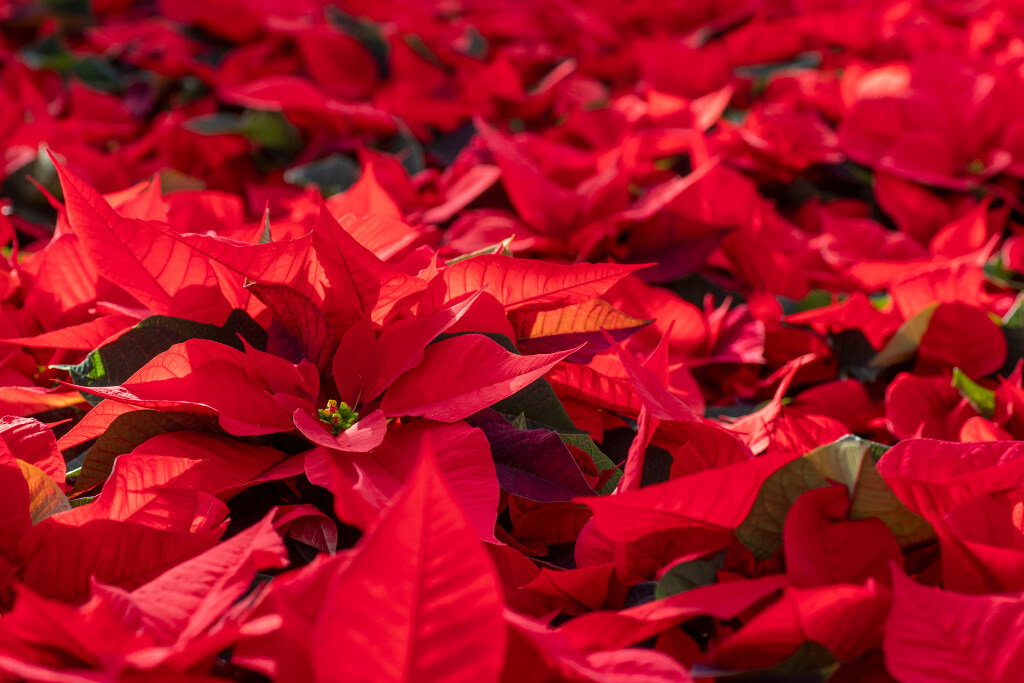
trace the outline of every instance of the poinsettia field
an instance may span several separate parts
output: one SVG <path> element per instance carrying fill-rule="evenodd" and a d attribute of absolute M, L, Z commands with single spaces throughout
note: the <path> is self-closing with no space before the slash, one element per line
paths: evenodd
<path fill-rule="evenodd" d="M 652 683 L 690 681 L 1019 681 L 1024 669 L 1024 368 L 1024 5 L 1008 0 L 9 0 L 0 6 L 0 681 L 459 681 Z"/>

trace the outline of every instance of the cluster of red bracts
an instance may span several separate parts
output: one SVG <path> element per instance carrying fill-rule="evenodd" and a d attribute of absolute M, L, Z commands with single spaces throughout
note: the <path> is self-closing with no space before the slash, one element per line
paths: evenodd
<path fill-rule="evenodd" d="M 587 0 L 61 0 L 17 0 L 0 5 L 0 681 L 585 681 L 623 683 L 717 680 L 1017 681 L 1024 653 L 1024 265 L 1024 10 L 1010 0 Z"/>

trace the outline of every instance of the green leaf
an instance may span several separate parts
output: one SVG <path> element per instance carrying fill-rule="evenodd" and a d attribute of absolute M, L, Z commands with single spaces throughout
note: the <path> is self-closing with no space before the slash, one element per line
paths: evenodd
<path fill-rule="evenodd" d="M 359 179 L 361 172 L 359 165 L 347 156 L 336 153 L 314 161 L 287 169 L 284 173 L 285 182 L 302 187 L 312 184 L 317 186 L 324 197 L 339 193 L 348 189 Z"/>
<path fill-rule="evenodd" d="M 133 328 L 114 341 L 90 352 L 83 362 L 76 365 L 56 365 L 51 367 L 68 370 L 74 383 L 84 386 L 113 386 L 120 385 L 151 359 L 176 344 L 192 339 L 209 339 L 242 350 L 242 344 L 238 337 L 240 333 L 255 348 L 264 348 L 267 334 L 243 310 L 235 309 L 222 327 L 166 316 L 151 316 L 141 321 Z M 94 406 L 102 399 L 91 395 L 84 395 Z"/>
<path fill-rule="evenodd" d="M 399 118 L 396 122 L 398 133 L 387 147 L 387 151 L 400 160 L 409 176 L 413 176 L 426 169 L 426 164 L 424 152 L 422 145 L 405 124 Z"/>
<path fill-rule="evenodd" d="M 724 554 L 721 554 L 713 560 L 701 560 L 682 562 L 671 567 L 658 582 L 654 592 L 655 599 L 661 599 L 685 592 L 695 588 L 711 584 L 717 582 L 717 576 L 724 563 Z"/>
<path fill-rule="evenodd" d="M 998 373 L 1004 376 L 1009 376 L 1019 360 L 1024 359 L 1024 295 L 1018 295 L 1017 299 L 1002 319 L 1002 330 L 1007 342 L 1008 351 L 1006 361 Z"/>
<path fill-rule="evenodd" d="M 500 254 L 512 257 L 513 255 L 508 247 L 515 238 L 513 235 L 496 244 L 465 254 L 453 258 L 446 261 L 446 265 L 451 265 L 460 261 L 466 260 L 477 256 L 486 255 Z"/>
<path fill-rule="evenodd" d="M 490 47 L 490 42 L 477 29 L 468 24 L 463 33 L 462 40 L 455 42 L 454 46 L 457 51 L 467 56 L 482 60 L 486 59 L 488 51 Z"/>
<path fill-rule="evenodd" d="M 839 483 L 847 487 L 851 501 L 850 519 L 880 518 L 887 526 L 904 548 L 934 538 L 934 531 L 929 523 L 906 508 L 892 492 L 877 471 L 876 464 L 887 448 L 883 445 L 853 436 L 847 436 L 792 461 L 777 471 L 764 482 L 747 517 L 735 532 L 737 537 L 759 559 L 770 559 L 781 546 L 784 522 L 790 508 L 797 498 L 806 491 Z"/>
<path fill-rule="evenodd" d="M 623 473 L 614 463 L 597 445 L 589 435 L 585 434 L 568 433 L 558 432 L 563 442 L 584 451 L 590 456 L 598 470 L 602 472 L 613 470 L 613 473 L 605 485 L 598 489 L 598 493 L 604 495 L 611 494 L 617 487 Z"/>
<path fill-rule="evenodd" d="M 67 49 L 59 34 L 54 33 L 21 49 L 20 54 L 23 61 L 32 68 L 37 70 L 46 69 L 62 72 L 72 67 L 74 63 L 74 57 Z"/>
<path fill-rule="evenodd" d="M 246 110 L 240 119 L 240 133 L 251 141 L 267 149 L 298 151 L 302 146 L 302 138 L 297 128 L 287 121 L 281 112 L 257 110 Z"/>
<path fill-rule="evenodd" d="M 108 61 L 96 56 L 88 56 L 74 62 L 70 70 L 85 84 L 93 88 L 107 92 L 119 93 L 124 90 L 126 83 L 125 76 Z"/>
<path fill-rule="evenodd" d="M 808 293 L 803 299 L 795 300 L 780 296 L 776 297 L 782 307 L 784 315 L 790 315 L 795 313 L 808 311 L 827 306 L 833 303 L 833 294 L 826 290 L 815 289 Z"/>
<path fill-rule="evenodd" d="M 995 408 L 995 392 L 976 383 L 958 368 L 953 368 L 952 386 L 957 389 L 962 397 L 967 399 L 971 406 L 983 417 L 989 419 L 993 416 Z"/>
<path fill-rule="evenodd" d="M 415 34 L 404 34 L 403 39 L 407 46 L 426 61 L 439 69 L 447 71 L 449 70 L 445 65 L 423 40 L 421 37 Z"/>
<path fill-rule="evenodd" d="M 183 124 L 183 128 L 202 135 L 210 135 L 241 134 L 241 115 L 227 112 L 218 112 L 218 113 L 194 117 Z"/>
<path fill-rule="evenodd" d="M 86 453 L 72 493 L 83 492 L 106 480 L 112 469 L 115 457 L 130 452 L 150 438 L 159 434 L 176 431 L 219 431 L 217 422 L 215 418 L 190 415 L 182 413 L 170 413 L 148 410 L 140 410 L 122 414 L 115 418 L 106 430 Z"/>
<path fill-rule="evenodd" d="M 334 26 L 362 43 L 366 47 L 373 57 L 377 66 L 379 76 L 382 81 L 388 79 L 390 74 L 390 46 L 377 24 L 368 19 L 354 16 L 333 5 L 327 5 L 324 9 L 325 18 Z"/>
<path fill-rule="evenodd" d="M 553 389 L 549 382 L 542 377 L 536 380 L 511 396 L 496 403 L 491 407 L 499 412 L 514 415 L 522 413 L 529 419 L 547 426 L 557 431 L 561 430 L 578 431 Z"/>
<path fill-rule="evenodd" d="M 225 112 L 195 117 L 185 123 L 184 128 L 203 135 L 241 135 L 254 144 L 268 149 L 294 152 L 302 148 L 302 139 L 298 130 L 279 112 L 256 110 L 247 110 L 241 115 Z"/>
<path fill-rule="evenodd" d="M 932 304 L 908 320 L 904 322 L 886 346 L 869 362 L 869 366 L 876 367 L 888 367 L 912 359 L 915 355 L 938 304 Z"/>
<path fill-rule="evenodd" d="M 1018 290 L 1024 289 L 1024 276 L 1005 267 L 1003 260 L 1001 255 L 997 253 L 984 264 L 982 269 L 984 275 L 987 280 L 1001 287 Z"/>
<path fill-rule="evenodd" d="M 44 4 L 48 12 L 70 18 L 76 18 L 85 21 L 93 21 L 92 3 L 88 0 L 44 0 Z"/>

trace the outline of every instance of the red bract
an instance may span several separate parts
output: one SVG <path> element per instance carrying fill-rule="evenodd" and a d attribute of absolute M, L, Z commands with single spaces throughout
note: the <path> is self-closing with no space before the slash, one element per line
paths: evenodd
<path fill-rule="evenodd" d="M 1013 622 L 1024 570 L 1024 462 L 1014 438 L 1024 438 L 1024 278 L 1021 11 L 997 0 L 926 2 L 483 2 L 27 0 L 0 5 L 0 529 L 0 678 L 41 680 L 510 681 L 672 682 L 709 679 L 1012 680 L 1017 668 Z"/>

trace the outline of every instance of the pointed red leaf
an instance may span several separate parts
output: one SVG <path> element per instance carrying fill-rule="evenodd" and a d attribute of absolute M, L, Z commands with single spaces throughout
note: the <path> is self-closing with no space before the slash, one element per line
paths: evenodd
<path fill-rule="evenodd" d="M 938 680 L 971 683 L 1013 683 L 1019 679 L 1024 662 L 1024 634 L 1018 626 L 1024 618 L 1024 596 L 1018 594 L 969 596 L 919 585 L 901 572 L 893 571 L 893 602 L 885 627 L 884 649 L 886 669 L 903 683 L 924 683 Z"/>
<path fill-rule="evenodd" d="M 375 379 L 364 400 L 372 400 L 391 384 L 403 373 L 419 364 L 423 358 L 425 349 L 435 338 L 456 324 L 467 314 L 482 292 L 478 290 L 463 301 L 443 308 L 432 315 L 422 318 L 407 318 L 396 322 L 385 328 L 377 339 L 380 360 Z"/>
<path fill-rule="evenodd" d="M 949 367 L 958 367 L 971 378 L 978 380 L 998 370 L 1005 363 L 1007 352 L 1007 341 L 1000 327 L 992 321 L 984 310 L 961 302 L 939 304 L 931 317 L 918 349 L 918 357 L 921 361 L 939 364 Z"/>
<path fill-rule="evenodd" d="M 22 540 L 20 550 L 25 560 L 24 582 L 39 593 L 64 600 L 78 600 L 87 595 L 91 576 L 103 582 L 131 589 L 146 583 L 173 566 L 204 551 L 214 544 L 226 528 L 226 505 L 199 491 L 200 471 L 197 462 L 178 458 L 135 456 L 119 457 L 110 479 L 94 502 L 47 518 L 31 529 Z"/>
<path fill-rule="evenodd" d="M 306 296 L 292 287 L 276 284 L 256 284 L 249 285 L 247 289 L 269 308 L 275 317 L 298 344 L 303 357 L 323 372 L 329 367 L 338 343 L 330 323 L 317 305 Z"/>
<path fill-rule="evenodd" d="M 117 334 L 137 324 L 137 319 L 123 315 L 107 315 L 82 323 L 47 332 L 31 337 L 8 338 L 0 341 L 32 348 L 91 350 L 97 348 Z"/>
<path fill-rule="evenodd" d="M 69 223 L 101 275 L 125 290 L 156 314 L 175 315 L 184 304 L 186 295 L 193 306 L 189 313 L 195 319 L 220 322 L 237 301 L 230 289 L 222 291 L 221 279 L 207 256 L 178 241 L 174 236 L 152 223 L 121 217 L 98 192 L 73 175 L 60 162 L 54 161 L 61 181 Z M 205 291 L 204 308 L 196 309 L 193 294 L 197 290 Z M 233 298 L 225 300 L 224 292 Z"/>
<path fill-rule="evenodd" d="M 645 265 L 594 264 L 586 263 L 563 265 L 540 261 L 517 259 L 501 255 L 482 255 L 460 261 L 446 268 L 441 275 L 445 286 L 442 296 L 433 300 L 435 306 L 483 288 L 505 306 L 507 310 L 546 310 L 586 302 L 600 296 L 618 281 L 630 273 L 642 269 Z"/>
<path fill-rule="evenodd" d="M 334 378 L 341 400 L 352 406 L 356 406 L 359 402 L 373 398 L 367 395 L 376 377 L 381 359 L 372 323 L 368 315 L 354 324 L 342 337 L 332 362 Z"/>
<path fill-rule="evenodd" d="M 177 344 L 150 360 L 119 387 L 95 387 L 82 389 L 132 406 L 199 415 L 217 416 L 222 427 L 231 434 L 242 436 L 292 430 L 291 415 L 273 399 L 262 376 L 246 355 L 229 346 L 210 341 L 196 339 Z"/>
<path fill-rule="evenodd" d="M 220 435 L 193 431 L 170 431 L 149 438 L 134 449 L 132 454 L 162 455 L 203 461 L 202 476 L 200 486 L 202 490 L 224 499 L 245 488 L 264 482 L 296 476 L 303 472 L 303 458 L 299 456 L 290 457 L 273 448 L 247 443 Z"/>
<path fill-rule="evenodd" d="M 633 541 L 645 535 L 672 529 L 698 528 L 734 530 L 747 516 L 763 482 L 774 472 L 793 459 L 792 455 L 780 454 L 760 457 L 733 465 L 700 472 L 684 477 L 619 495 L 594 498 L 584 498 L 579 501 L 592 509 L 598 529 L 611 539 L 622 542 Z"/>
<path fill-rule="evenodd" d="M 327 211 L 326 207 L 321 205 L 320 216 L 313 233 L 313 245 L 327 281 L 324 302 L 324 312 L 336 330 L 346 330 L 368 313 L 374 322 L 380 323 L 400 301 L 421 291 L 426 287 L 426 283 L 383 262 L 372 252 L 355 240 Z M 344 221 L 357 220 L 346 216 Z"/>
<path fill-rule="evenodd" d="M 926 439 L 909 439 L 899 443 L 887 451 L 877 463 L 877 470 L 891 489 L 910 510 L 933 522 L 939 521 L 959 505 L 986 494 L 1012 490 L 1024 487 L 1024 444 L 1015 441 L 1011 442 L 952 443 Z"/>
<path fill-rule="evenodd" d="M 789 362 L 785 367 L 785 371 L 775 394 L 770 402 L 762 408 L 748 415 L 741 417 L 728 426 L 751 450 L 756 455 L 766 450 L 770 444 L 778 425 L 781 414 L 782 400 L 789 388 L 799 368 L 811 362 L 816 356 L 811 353 Z"/>
<path fill-rule="evenodd" d="M 391 385 L 384 397 L 382 407 L 387 416 L 418 415 L 445 422 L 459 420 L 510 396 L 540 377 L 577 348 L 559 353 L 530 356 L 519 356 L 507 351 L 495 342 L 484 336 L 471 334 L 453 337 L 427 347 L 422 363 L 403 375 Z"/>
<path fill-rule="evenodd" d="M 481 121 L 477 121 L 477 126 L 481 136 L 489 148 L 500 170 L 504 187 L 513 205 L 526 223 L 540 232 L 553 235 L 563 235 L 575 226 L 583 211 L 583 202 L 581 197 L 571 190 L 562 187 L 546 177 L 520 150 L 514 142 Z"/>
<path fill-rule="evenodd" d="M 638 415 L 642 406 L 641 400 L 631 382 L 626 378 L 607 375 L 595 363 L 601 358 L 600 356 L 588 365 L 582 365 L 568 362 L 556 366 L 546 377 L 560 398 L 568 399 L 591 405 L 597 408 L 633 417 Z"/>
<path fill-rule="evenodd" d="M 630 380 L 652 417 L 665 420 L 694 421 L 700 420 L 704 401 L 695 382 L 690 381 L 691 387 L 682 387 L 695 389 L 695 393 L 688 395 L 684 398 L 670 392 L 658 375 L 649 368 L 642 365 L 626 350 L 619 343 L 613 343 L 609 335 L 608 339 L 629 376 Z M 659 348 L 668 348 L 662 343 Z"/>
<path fill-rule="evenodd" d="M 672 422 L 661 425 L 662 433 L 673 441 L 682 441 L 683 445 L 673 453 L 673 459 L 670 475 L 671 479 L 682 477 L 704 470 L 731 465 L 749 460 L 754 457 L 749 448 L 737 437 L 729 431 L 709 421 L 702 422 Z"/>
<path fill-rule="evenodd" d="M 195 637 L 213 623 L 235 601 L 247 591 L 257 570 L 284 567 L 287 563 L 287 552 L 269 516 L 203 553 L 172 568 L 155 579 L 132 591 L 130 598 L 134 606 L 140 610 L 144 626 L 159 642 L 170 643 Z"/>
<path fill-rule="evenodd" d="M 29 416 L 51 410 L 87 404 L 85 400 L 77 391 L 56 391 L 39 387 L 29 386 L 8 386 L 0 388 L 0 413 L 7 415 Z"/>
<path fill-rule="evenodd" d="M 496 681 L 503 669 L 506 638 L 498 578 L 491 562 L 445 485 L 431 454 L 421 460 L 405 489 L 377 526 L 364 537 L 345 572 L 328 586 L 312 638 L 313 667 L 320 682 L 347 681 L 370 678 L 379 681 L 461 680 Z M 346 654 L 338 658 L 339 648 Z"/>
<path fill-rule="evenodd" d="M 182 234 L 176 236 L 179 241 L 204 254 L 228 270 L 253 282 L 288 285 L 307 295 L 313 290 L 308 280 L 309 263 L 312 249 L 312 235 L 308 234 L 293 240 L 285 240 L 256 244 L 247 244 L 216 235 L 196 234 Z"/>
<path fill-rule="evenodd" d="M 603 611 L 580 616 L 559 627 L 558 631 L 572 646 L 585 651 L 605 650 L 626 647 L 646 639 L 696 616 L 707 615 L 720 619 L 732 619 L 760 600 L 783 588 L 787 582 L 787 577 L 776 575 L 754 579 L 718 583 L 693 589 L 667 598 L 646 603 L 617 612 Z"/>
<path fill-rule="evenodd" d="M 388 431 L 383 443 L 368 454 L 311 451 L 306 458 L 307 474 L 311 481 L 330 489 L 335 495 L 335 511 L 344 522 L 366 529 L 409 479 L 420 454 L 428 441 L 437 454 L 438 466 L 449 490 L 480 540 L 495 542 L 494 532 L 499 498 L 499 491 L 489 445 L 484 433 L 461 422 L 446 424 L 420 419 Z"/>
<path fill-rule="evenodd" d="M 775 665 L 794 653 L 808 640 L 821 645 L 842 661 L 854 660 L 880 645 L 883 632 L 882 624 L 890 605 L 889 591 L 870 580 L 866 585 L 839 584 L 817 588 L 788 587 L 780 599 L 763 610 L 717 648 L 713 661 L 717 667 L 745 669 Z"/>

